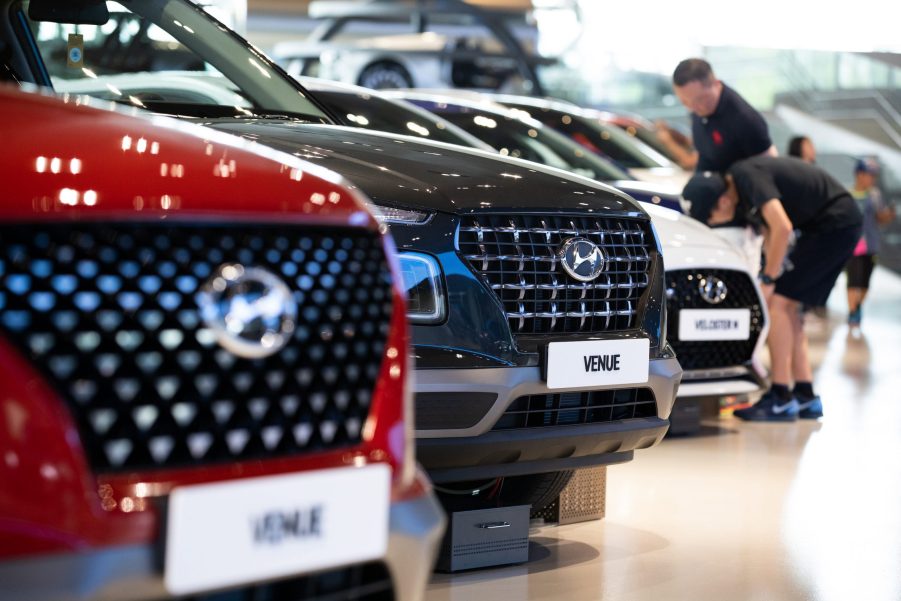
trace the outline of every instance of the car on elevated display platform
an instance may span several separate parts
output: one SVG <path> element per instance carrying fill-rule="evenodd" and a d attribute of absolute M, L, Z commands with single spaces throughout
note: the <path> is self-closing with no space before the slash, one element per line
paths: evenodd
<path fill-rule="evenodd" d="M 89 108 L 89 98 L 71 97 L 66 101 L 5 86 L 0 89 L 2 144 L 0 174 L 6 185 L 0 212 L 0 376 L 3 382 L 0 428 L 0 599 L 94 599 L 353 598 L 421 599 L 444 527 L 444 515 L 415 459 L 405 308 L 393 245 L 367 209 L 367 201 L 332 172 L 253 143 L 171 119 Z"/>
<path fill-rule="evenodd" d="M 416 429 L 418 458 L 441 488 L 471 489 L 468 482 L 505 481 L 469 498 L 493 504 L 541 504 L 535 493 L 573 468 L 630 461 L 635 450 L 654 446 L 664 436 L 681 369 L 665 339 L 665 291 L 661 253 L 648 214 L 627 195 L 594 180 L 476 149 L 340 126 L 317 99 L 261 53 L 195 5 L 184 0 L 135 0 L 124 4 L 107 3 L 117 27 L 104 27 L 112 16 L 88 14 L 98 6 L 71 0 L 3 0 L 0 35 L 9 48 L 7 62 L 20 79 L 65 92 L 76 83 L 96 86 L 95 94 L 136 108 L 171 114 L 274 147 L 339 172 L 372 199 L 391 226 L 408 295 L 413 353 L 416 358 Z M 171 66 L 183 76 L 191 63 L 198 78 L 242 97 L 226 105 L 170 93 L 167 71 Z M 71 67 L 67 55 L 75 43 L 68 35 L 74 22 L 84 34 L 83 62 Z M 145 89 L 124 91 L 107 84 L 114 77 L 137 73 L 146 79 Z"/>
<path fill-rule="evenodd" d="M 455 86 L 465 88 L 490 89 L 513 89 L 538 93 L 543 91 L 537 70 L 542 66 L 556 64 L 555 60 L 542 57 L 526 49 L 522 30 L 515 33 L 511 26 L 511 20 L 523 21 L 521 11 L 494 9 L 459 0 L 363 0 L 340 2 L 328 1 L 311 1 L 306 14 L 318 24 L 304 41 L 282 41 L 274 46 L 272 54 L 291 75 L 314 76 L 374 88 Z"/>

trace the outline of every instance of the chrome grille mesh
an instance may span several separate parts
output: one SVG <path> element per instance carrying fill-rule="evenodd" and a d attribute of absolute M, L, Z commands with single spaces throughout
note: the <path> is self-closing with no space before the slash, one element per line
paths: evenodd
<path fill-rule="evenodd" d="M 362 230 L 256 226 L 163 226 L 147 224 L 45 225 L 3 226 L 0 230 L 0 333 L 30 359 L 66 402 L 78 427 L 90 464 L 99 472 L 165 468 L 294 455 L 358 444 L 380 367 L 392 309 L 390 279 L 380 240 L 374 233 Z M 263 359 L 243 359 L 223 349 L 200 318 L 194 295 L 223 261 L 263 267 L 289 285 L 297 304 L 297 325 L 286 348 Z"/>
<path fill-rule="evenodd" d="M 532 215 L 513 216 L 480 215 L 464 218 L 459 232 L 459 251 L 502 301 L 513 335 L 584 333 L 618 331 L 636 327 L 639 301 L 649 283 L 651 237 L 647 223 L 639 220 L 609 218 Z M 581 283 L 563 270 L 558 252 L 566 241 L 575 237 L 588 239 L 601 248 L 605 258 L 603 270 L 595 280 Z"/>

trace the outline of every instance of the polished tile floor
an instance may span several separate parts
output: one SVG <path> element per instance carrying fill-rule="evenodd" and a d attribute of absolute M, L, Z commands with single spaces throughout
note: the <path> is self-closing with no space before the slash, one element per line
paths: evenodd
<path fill-rule="evenodd" d="M 844 281 L 840 280 L 830 300 L 829 320 L 807 324 L 816 370 L 816 387 L 824 400 L 826 415 L 821 421 L 784 424 L 748 424 L 728 415 L 706 422 L 699 436 L 668 438 L 656 448 L 637 453 L 634 462 L 608 468 L 606 519 L 567 526 L 534 526 L 530 533 L 530 561 L 523 565 L 433 576 L 426 598 L 430 601 L 550 599 L 559 600 L 744 600 L 901 601 L 901 278 L 878 268 L 860 334 L 849 333 L 845 323 Z"/>

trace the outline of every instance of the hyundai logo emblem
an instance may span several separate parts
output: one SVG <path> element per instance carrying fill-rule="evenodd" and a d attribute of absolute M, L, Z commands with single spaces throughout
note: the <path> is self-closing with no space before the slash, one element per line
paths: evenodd
<path fill-rule="evenodd" d="M 297 305 L 290 289 L 280 278 L 265 269 L 234 264 L 224 264 L 218 268 L 197 294 L 197 301 L 201 316 L 206 325 L 214 334 L 219 344 L 237 356 L 250 359 L 263 358 L 274 354 L 286 345 L 295 329 Z"/>
<path fill-rule="evenodd" d="M 716 305 L 722 303 L 726 298 L 728 293 L 728 289 L 725 283 L 717 277 L 708 275 L 708 276 L 699 278 L 698 289 L 700 295 L 703 300 L 710 304 Z"/>
<path fill-rule="evenodd" d="M 587 282 L 595 280 L 603 270 L 606 260 L 602 249 L 595 243 L 585 238 L 571 238 L 565 241 L 558 252 L 558 256 L 565 272 L 578 281 Z"/>

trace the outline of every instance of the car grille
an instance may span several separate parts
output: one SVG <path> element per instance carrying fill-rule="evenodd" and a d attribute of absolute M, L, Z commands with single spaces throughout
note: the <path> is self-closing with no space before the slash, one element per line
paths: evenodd
<path fill-rule="evenodd" d="M 514 400 L 492 429 L 501 430 L 597 423 L 657 416 L 656 400 L 652 390 L 645 388 L 624 389 L 521 396 Z"/>
<path fill-rule="evenodd" d="M 387 567 L 379 562 L 372 562 L 295 578 L 213 593 L 179 597 L 180 601 L 259 601 L 263 600 L 343 601 L 391 601 L 395 598 L 393 584 Z"/>
<path fill-rule="evenodd" d="M 502 302 L 511 330 L 515 336 L 610 332 L 635 328 L 638 321 L 639 302 L 649 283 L 652 241 L 647 223 L 639 220 L 587 217 L 527 215 L 515 216 L 480 215 L 464 218 L 459 235 L 459 250 L 474 270 L 478 272 Z M 557 254 L 564 242 L 575 237 L 586 238 L 601 248 L 607 261 L 596 280 L 582 283 L 566 273 Z"/>
<path fill-rule="evenodd" d="M 707 369 L 742 365 L 750 361 L 764 324 L 763 309 L 751 278 L 744 272 L 730 270 L 707 269 L 703 270 L 675 270 L 666 272 L 668 320 L 668 340 L 675 351 L 683 370 Z M 730 341 L 682 341 L 678 340 L 679 326 L 679 310 L 684 309 L 712 309 L 716 308 L 727 309 L 750 308 L 750 336 L 748 340 Z M 703 299 L 698 289 L 698 280 L 710 276 L 718 278 L 726 284 L 728 291 L 726 298 L 720 304 L 712 305 Z"/>
<path fill-rule="evenodd" d="M 255 226 L 117 224 L 4 226 L 0 231 L 0 332 L 27 356 L 61 395 L 74 417 L 91 466 L 99 473 L 164 468 L 294 455 L 358 444 L 380 368 L 392 310 L 390 277 L 379 237 L 366 230 Z M 227 262 L 264 268 L 288 284 L 297 303 L 297 325 L 286 347 L 268 358 L 243 359 L 220 347 L 200 316 L 194 296 L 220 265 Z"/>

